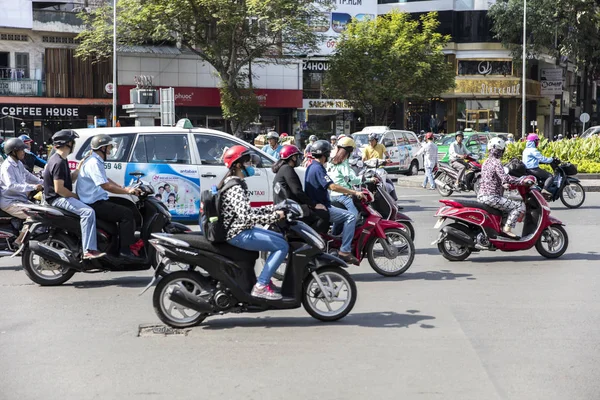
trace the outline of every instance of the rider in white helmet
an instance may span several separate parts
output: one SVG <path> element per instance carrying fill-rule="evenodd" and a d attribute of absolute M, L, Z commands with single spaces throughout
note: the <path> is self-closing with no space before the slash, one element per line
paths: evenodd
<path fill-rule="evenodd" d="M 266 138 L 269 143 L 262 147 L 262 151 L 266 153 L 279 160 L 282 147 L 279 143 L 279 135 L 276 131 L 271 131 L 267 133 Z"/>
<path fill-rule="evenodd" d="M 304 151 L 304 156 L 307 157 L 312 158 L 311 152 L 312 146 L 313 145 L 314 145 L 317 140 L 317 136 L 315 135 L 311 135 L 309 138 L 309 143 L 306 147 Z"/>
<path fill-rule="evenodd" d="M 506 236 L 513 238 L 518 238 L 512 231 L 521 215 L 525 212 L 525 206 L 523 202 L 511 200 L 503 196 L 504 189 L 503 184 L 516 183 L 518 179 L 507 174 L 501 162 L 506 146 L 505 141 L 498 137 L 494 137 L 488 142 L 489 158 L 483 163 L 480 181 L 481 182 L 477 200 L 480 202 L 489 206 L 508 213 L 508 217 L 503 230 Z"/>

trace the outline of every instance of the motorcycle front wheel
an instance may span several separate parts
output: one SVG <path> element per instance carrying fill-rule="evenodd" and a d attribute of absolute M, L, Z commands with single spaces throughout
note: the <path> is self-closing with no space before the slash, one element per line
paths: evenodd
<path fill-rule="evenodd" d="M 30 280 L 42 286 L 57 286 L 63 284 L 73 277 L 76 271 L 74 270 L 46 259 L 36 254 L 27 245 L 22 254 L 22 265 L 26 273 Z M 59 250 L 68 249 L 74 249 L 77 247 L 70 238 L 62 234 L 54 234 L 51 239 L 49 233 L 43 233 L 30 239 L 34 240 Z"/>
<path fill-rule="evenodd" d="M 308 275 L 303 284 L 303 291 L 302 304 L 306 311 L 314 318 L 326 322 L 339 320 L 347 315 L 353 308 L 357 298 L 357 292 L 356 285 L 350 274 L 340 267 L 334 266 L 319 269 L 315 272 L 318 278 L 317 280 L 313 274 Z"/>
<path fill-rule="evenodd" d="M 415 252 L 414 243 L 406 233 L 399 229 L 393 228 L 385 230 L 387 245 L 395 247 L 397 254 L 390 254 L 386 249 L 381 238 L 375 238 L 368 243 L 366 251 L 369 263 L 373 270 L 383 276 L 389 277 L 400 275 L 408 270 L 412 264 L 415 256 Z"/>
<path fill-rule="evenodd" d="M 553 259 L 558 258 L 564 254 L 568 246 L 568 236 L 565 230 L 561 225 L 553 224 L 544 230 L 536 243 L 535 247 L 539 254 L 546 258 Z"/>
<path fill-rule="evenodd" d="M 153 294 L 153 304 L 156 314 L 163 323 L 175 328 L 185 328 L 200 325 L 209 315 L 186 307 L 175 302 L 170 299 L 171 293 L 176 289 L 187 292 L 188 295 L 195 296 L 199 296 L 206 293 L 198 276 L 198 272 L 186 271 L 177 271 L 169 274 L 162 278 L 156 287 Z"/>
<path fill-rule="evenodd" d="M 568 182 L 562 189 L 560 193 L 560 198 L 563 204 L 568 208 L 574 209 L 580 207 L 584 203 L 586 195 L 585 191 L 582 185 L 577 182 Z"/>

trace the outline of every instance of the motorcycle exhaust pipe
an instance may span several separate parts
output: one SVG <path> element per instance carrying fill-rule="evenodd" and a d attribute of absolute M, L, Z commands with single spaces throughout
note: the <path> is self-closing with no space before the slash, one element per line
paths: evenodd
<path fill-rule="evenodd" d="M 444 226 L 441 230 L 449 239 L 458 244 L 466 246 L 470 248 L 475 248 L 475 242 L 471 236 L 464 232 L 455 228 L 448 226 Z"/>
<path fill-rule="evenodd" d="M 14 252 L 6 251 L 0 251 L 0 257 L 8 256 L 12 256 L 10 255 L 14 254 Z"/>
<path fill-rule="evenodd" d="M 436 185 L 441 187 L 444 188 L 449 188 L 449 184 L 448 186 L 447 183 L 440 181 L 442 180 L 436 179 L 434 180 Z"/>
<path fill-rule="evenodd" d="M 170 294 L 169 298 L 174 302 L 199 312 L 214 312 L 213 307 L 209 303 L 204 300 L 195 297 L 191 297 L 180 290 L 175 288 L 173 292 Z"/>
<path fill-rule="evenodd" d="M 36 254 L 51 261 L 58 263 L 58 264 L 71 266 L 73 264 L 71 259 L 62 251 L 49 246 L 43 243 L 36 241 L 30 241 L 29 244 L 30 249 Z"/>

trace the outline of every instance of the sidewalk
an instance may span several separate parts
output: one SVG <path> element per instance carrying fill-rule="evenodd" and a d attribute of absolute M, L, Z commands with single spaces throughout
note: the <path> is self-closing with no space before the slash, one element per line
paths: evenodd
<path fill-rule="evenodd" d="M 417 176 L 394 175 L 389 175 L 390 178 L 395 182 L 397 186 L 404 187 L 412 187 L 419 188 L 422 184 L 424 179 L 424 175 L 421 171 Z M 586 192 L 600 192 L 600 174 L 580 174 L 575 176 L 577 178 L 581 180 L 581 183 L 584 188 Z"/>

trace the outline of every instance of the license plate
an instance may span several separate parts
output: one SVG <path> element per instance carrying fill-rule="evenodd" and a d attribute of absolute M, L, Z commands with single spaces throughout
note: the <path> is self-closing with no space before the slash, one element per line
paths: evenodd
<path fill-rule="evenodd" d="M 434 229 L 439 229 L 441 227 L 445 220 L 445 218 L 439 218 L 434 227 Z"/>

